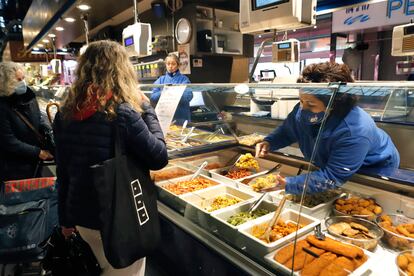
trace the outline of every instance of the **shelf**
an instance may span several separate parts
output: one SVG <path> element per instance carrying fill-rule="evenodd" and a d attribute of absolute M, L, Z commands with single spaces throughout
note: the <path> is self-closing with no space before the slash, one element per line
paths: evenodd
<path fill-rule="evenodd" d="M 215 28 L 214 31 L 216 34 L 237 34 L 242 35 L 240 31 L 237 31 L 233 29 L 229 28 Z"/>

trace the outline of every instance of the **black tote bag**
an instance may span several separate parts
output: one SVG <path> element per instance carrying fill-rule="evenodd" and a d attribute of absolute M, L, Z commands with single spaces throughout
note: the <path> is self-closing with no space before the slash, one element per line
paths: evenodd
<path fill-rule="evenodd" d="M 115 144 L 115 157 L 97 165 L 91 167 L 94 179 L 94 186 L 98 195 L 99 206 L 100 210 L 99 216 L 101 224 L 100 231 L 102 238 L 105 256 L 110 264 L 116 269 L 127 267 L 137 260 L 150 254 L 156 247 L 160 239 L 159 220 L 156 199 L 157 201 L 157 195 L 155 186 L 150 177 L 148 169 L 141 168 L 134 159 L 127 155 L 121 154 L 121 143 L 118 124 L 114 122 Z"/>

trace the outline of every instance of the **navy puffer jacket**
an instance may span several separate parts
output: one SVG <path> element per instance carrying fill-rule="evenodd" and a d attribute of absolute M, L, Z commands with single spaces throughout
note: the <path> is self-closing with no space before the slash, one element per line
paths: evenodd
<path fill-rule="evenodd" d="M 77 225 L 93 229 L 99 229 L 98 212 L 98 204 L 92 181 L 91 166 L 114 157 L 114 144 L 113 121 L 109 121 L 105 114 L 98 112 L 83 120 L 63 120 L 61 113 L 57 114 L 54 123 L 54 128 L 56 147 L 56 155 L 59 199 L 58 203 L 60 224 L 64 226 L 69 227 Z M 169 162 L 165 143 L 161 129 L 154 111 L 149 105 L 145 105 L 143 114 L 136 112 L 127 104 L 122 104 L 118 107 L 115 121 L 119 125 L 123 151 L 133 156 L 145 170 L 155 170 L 163 168 Z"/>
<path fill-rule="evenodd" d="M 27 118 L 36 130 L 41 133 L 45 133 L 50 127 L 41 113 L 34 92 L 28 87 L 26 93 L 21 95 L 13 94 L 10 96 L 0 97 L 0 181 L 23 179 L 34 177 L 39 160 L 39 155 L 41 148 L 40 143 L 35 134 L 18 116 L 14 110 L 18 111 Z"/>

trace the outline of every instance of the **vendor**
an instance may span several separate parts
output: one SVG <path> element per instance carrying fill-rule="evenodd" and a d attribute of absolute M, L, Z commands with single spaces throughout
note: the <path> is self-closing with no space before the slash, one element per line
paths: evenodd
<path fill-rule="evenodd" d="M 165 60 L 166 70 L 167 70 L 166 74 L 158 78 L 153 84 L 189 84 L 190 80 L 186 76 L 181 74 L 179 70 L 180 61 L 178 57 L 174 54 L 169 54 Z M 178 124 L 182 124 L 186 120 L 190 121 L 191 117 L 190 105 L 189 104 L 193 97 L 193 93 L 190 89 L 186 89 L 183 94 L 179 103 L 173 119 Z M 155 107 L 160 97 L 163 89 L 158 87 L 153 89 L 151 96 L 151 102 Z"/>
<path fill-rule="evenodd" d="M 347 181 L 354 173 L 363 168 L 378 173 L 399 167 L 400 158 L 397 150 L 389 136 L 382 130 L 378 128 L 370 115 L 356 105 L 356 97 L 349 94 L 338 93 L 333 101 L 332 109 L 326 110 L 330 96 L 313 94 L 304 89 L 300 93 L 300 104 L 297 104 L 284 122 L 260 143 L 256 145 L 256 157 L 263 157 L 270 151 L 274 151 L 297 142 L 306 160 L 310 160 L 321 123 L 326 112 L 327 117 L 316 152 L 313 164 L 321 168 L 310 173 L 308 184 L 307 193 L 315 193 L 337 188 Z M 313 64 L 306 66 L 297 82 L 302 83 L 317 82 L 354 82 L 348 66 L 335 63 L 325 63 Z M 285 177 L 279 176 L 279 183 L 285 186 L 286 192 L 292 194 L 301 194 L 307 174 L 294 177 Z"/>

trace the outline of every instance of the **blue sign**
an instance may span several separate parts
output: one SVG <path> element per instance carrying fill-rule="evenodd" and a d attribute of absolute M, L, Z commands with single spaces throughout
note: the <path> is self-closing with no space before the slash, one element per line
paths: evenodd
<path fill-rule="evenodd" d="M 387 5 L 387 17 L 390 18 L 392 17 L 393 13 L 393 11 L 399 10 L 399 9 L 403 8 L 404 14 L 408 16 L 410 15 L 414 15 L 414 0 L 388 0 Z"/>

